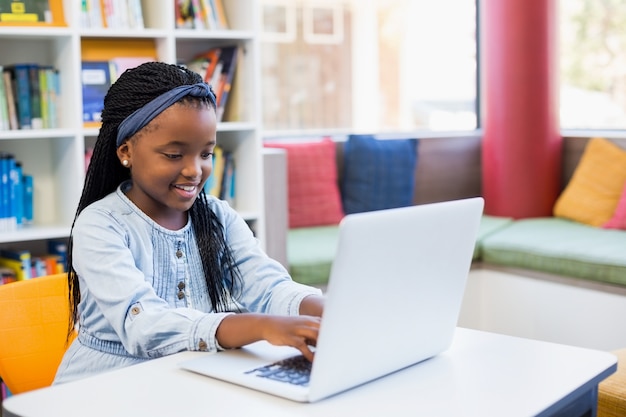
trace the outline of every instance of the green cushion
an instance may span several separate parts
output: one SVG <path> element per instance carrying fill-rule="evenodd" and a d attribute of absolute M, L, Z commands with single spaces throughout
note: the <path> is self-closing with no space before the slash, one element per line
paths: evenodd
<path fill-rule="evenodd" d="M 626 231 L 601 229 L 564 219 L 549 217 L 517 220 L 506 227 L 484 238 L 481 243 L 482 258 L 485 262 L 522 268 L 622 285 L 626 285 Z"/>
<path fill-rule="evenodd" d="M 482 254 L 482 242 L 486 237 L 510 224 L 515 220 L 509 217 L 501 217 L 497 216 L 483 215 L 480 223 L 473 255 L 473 260 L 477 260 L 481 258 Z"/>
<path fill-rule="evenodd" d="M 287 254 L 290 274 L 295 281 L 310 285 L 322 285 L 327 284 L 333 259 L 335 255 L 338 241 L 338 226 L 316 226 L 312 227 L 291 228 L 288 232 Z M 481 243 L 484 238 L 513 222 L 511 218 L 486 215 L 482 217 L 473 256 L 473 260 L 479 259 L 481 255 Z"/>
<path fill-rule="evenodd" d="M 337 249 L 339 229 L 336 225 L 334 226 L 322 226 L 295 228 L 289 229 L 287 239 L 287 255 L 289 267 L 289 271 L 293 279 L 298 282 L 309 285 L 322 285 L 327 284 L 330 274 L 331 265 Z"/>

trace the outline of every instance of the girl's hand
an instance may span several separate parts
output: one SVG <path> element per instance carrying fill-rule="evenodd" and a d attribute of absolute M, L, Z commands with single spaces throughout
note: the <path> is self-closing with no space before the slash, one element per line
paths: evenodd
<path fill-rule="evenodd" d="M 313 361 L 314 354 L 310 347 L 316 345 L 321 320 L 320 317 L 308 316 L 293 316 L 289 317 L 273 316 L 268 316 L 268 322 L 264 327 L 263 338 L 273 345 L 289 346 L 294 347 L 299 350 L 309 361 Z"/>
<path fill-rule="evenodd" d="M 312 361 L 314 356 L 311 346 L 315 346 L 317 341 L 321 318 L 313 316 L 280 316 L 250 313 L 228 315 L 224 318 L 217 329 L 216 336 L 219 344 L 224 348 L 237 348 L 261 340 L 266 340 L 272 344 L 282 346 L 290 346 L 299 350 L 308 360 Z"/>

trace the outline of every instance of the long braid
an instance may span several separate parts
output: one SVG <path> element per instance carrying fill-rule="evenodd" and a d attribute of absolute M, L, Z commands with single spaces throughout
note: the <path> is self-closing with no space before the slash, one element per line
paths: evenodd
<path fill-rule="evenodd" d="M 73 229 L 77 218 L 85 207 L 115 191 L 120 184 L 130 178 L 130 171 L 119 163 L 116 151 L 116 137 L 119 124 L 129 115 L 149 102 L 156 97 L 180 85 L 193 84 L 203 81 L 200 75 L 175 65 L 156 62 L 150 62 L 124 72 L 110 88 L 105 97 L 102 115 L 102 123 L 86 175 L 83 189 L 70 234 L 68 250 L 68 275 L 70 314 L 68 329 L 68 336 L 73 332 L 78 320 L 78 307 L 81 297 L 77 274 L 72 265 Z M 215 311 L 223 311 L 227 309 L 236 283 L 241 277 L 232 253 L 226 242 L 223 227 L 214 212 L 209 209 L 206 196 L 201 192 L 189 212 L 202 262 L 210 300 Z M 215 110 L 215 106 L 208 98 L 183 97 L 181 102 L 191 105 L 207 105 Z"/>

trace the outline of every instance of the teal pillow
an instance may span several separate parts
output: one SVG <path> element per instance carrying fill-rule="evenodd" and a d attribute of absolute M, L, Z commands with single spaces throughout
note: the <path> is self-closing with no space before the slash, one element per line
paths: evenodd
<path fill-rule="evenodd" d="M 412 138 L 404 139 L 377 139 L 370 135 L 350 135 L 344 146 L 344 154 L 343 173 L 341 181 L 342 201 L 345 214 L 370 211 L 409 206 L 413 204 L 413 197 L 415 185 L 415 171 L 417 163 L 417 139 Z"/>

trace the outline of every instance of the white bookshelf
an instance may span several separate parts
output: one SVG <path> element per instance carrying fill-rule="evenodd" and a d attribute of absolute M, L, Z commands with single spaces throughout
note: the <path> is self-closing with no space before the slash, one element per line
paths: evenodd
<path fill-rule="evenodd" d="M 52 65 L 60 71 L 61 92 L 59 129 L 0 131 L 0 151 L 11 152 L 23 165 L 24 172 L 34 176 L 34 224 L 12 232 L 0 232 L 0 247 L 28 248 L 31 242 L 68 236 L 83 184 L 84 176 L 84 150 L 95 142 L 99 129 L 82 127 L 82 90 L 80 73 L 82 56 L 81 47 L 85 41 L 97 40 L 119 42 L 142 40 L 153 43 L 159 60 L 170 63 L 183 62 L 211 48 L 235 43 L 244 47 L 245 53 L 241 67 L 243 71 L 239 87 L 245 107 L 241 112 L 239 120 L 221 122 L 218 127 L 218 142 L 224 149 L 234 152 L 237 170 L 235 207 L 249 223 L 263 244 L 263 178 L 260 125 L 260 100 L 258 32 L 259 10 L 256 0 L 223 0 L 230 25 L 230 30 L 213 30 L 175 29 L 174 0 L 142 0 L 145 29 L 122 30 L 81 28 L 80 22 L 80 0 L 64 0 L 64 11 L 67 27 L 20 27 L 0 26 L 0 64 L 5 65 L 24 62 Z"/>

